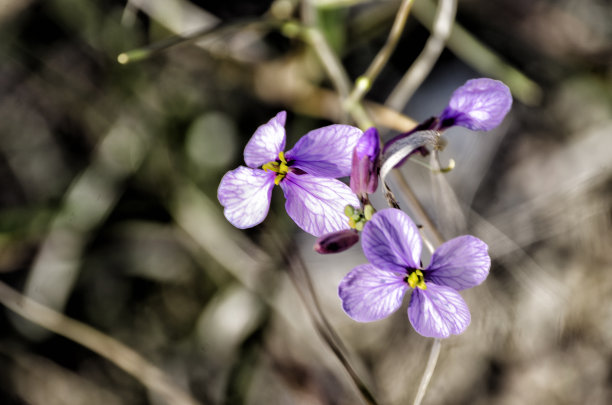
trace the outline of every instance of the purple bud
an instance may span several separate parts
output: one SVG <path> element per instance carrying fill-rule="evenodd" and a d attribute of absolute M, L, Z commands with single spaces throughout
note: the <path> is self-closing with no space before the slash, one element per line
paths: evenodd
<path fill-rule="evenodd" d="M 353 152 L 352 161 L 352 167 L 350 179 L 350 186 L 353 192 L 359 196 L 366 194 L 374 193 L 378 184 L 378 176 L 380 160 L 380 142 L 379 135 L 376 128 L 372 127 L 366 131 L 359 140 Z"/>
<path fill-rule="evenodd" d="M 325 254 L 338 253 L 348 249 L 359 241 L 359 235 L 357 231 L 353 229 L 345 230 L 338 231 L 324 235 L 318 238 L 314 247 L 314 250 L 321 254 Z"/>
<path fill-rule="evenodd" d="M 512 105 L 512 97 L 509 88 L 501 81 L 485 78 L 468 80 L 464 85 L 455 90 L 448 105 L 442 113 L 439 118 L 440 125 L 439 129 L 443 130 L 455 125 L 462 126 L 475 131 L 488 131 L 498 126 L 502 121 Z"/>

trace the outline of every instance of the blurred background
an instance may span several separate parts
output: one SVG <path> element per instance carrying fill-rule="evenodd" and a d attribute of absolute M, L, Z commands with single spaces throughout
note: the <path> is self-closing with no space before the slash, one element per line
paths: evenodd
<path fill-rule="evenodd" d="M 432 343 L 412 330 L 403 308 L 388 319 L 368 324 L 355 323 L 342 312 L 336 288 L 349 269 L 366 261 L 358 245 L 339 255 L 323 256 L 313 253 L 314 238 L 299 231 L 284 212 L 282 192 L 275 189 L 271 213 L 262 225 L 241 232 L 225 221 L 215 193 L 223 173 L 243 164 L 242 149 L 256 128 L 282 110 L 288 110 L 287 146 L 311 129 L 347 120 L 316 53 L 283 22 L 310 12 L 353 80 L 363 73 L 386 39 L 400 1 L 313 0 L 306 7 L 291 0 L 214 2 L 177 0 L 85 1 L 73 0 L 1 0 L 0 9 L 0 272 L 2 303 L 17 302 L 6 285 L 122 343 L 162 370 L 166 378 L 200 404 L 365 404 L 346 371 L 314 328 L 308 282 L 295 267 L 307 270 L 320 300 L 320 308 L 344 342 L 350 361 L 381 404 L 409 403 L 414 397 Z M 402 112 L 418 122 L 441 112 L 454 89 L 472 77 L 493 77 L 509 83 L 515 97 L 513 109 L 499 128 L 486 134 L 450 129 L 441 161 L 455 160 L 458 166 L 441 180 L 423 167 L 409 162 L 401 170 L 447 238 L 470 232 L 488 242 L 494 265 L 485 284 L 462 293 L 472 311 L 472 324 L 463 335 L 445 340 L 425 404 L 612 404 L 612 239 L 610 229 L 612 182 L 612 6 L 606 0 L 460 0 L 456 20 L 465 30 L 455 29 L 436 66 Z M 5 404 L 160 404 L 173 402 L 147 384 L 147 370 L 136 367 L 130 374 L 116 365 L 123 352 L 106 357 L 39 325 L 52 315 L 32 324 L 3 306 L 0 312 L 0 403 Z M 428 39 L 433 4 L 417 0 L 397 48 L 366 99 L 382 104 Z M 409 128 L 405 120 L 373 114 L 385 138 Z M 374 197 L 376 208 L 384 208 L 384 198 Z M 176 41 L 177 34 L 194 36 L 188 41 Z M 77 328 L 76 337 L 90 333 Z"/>

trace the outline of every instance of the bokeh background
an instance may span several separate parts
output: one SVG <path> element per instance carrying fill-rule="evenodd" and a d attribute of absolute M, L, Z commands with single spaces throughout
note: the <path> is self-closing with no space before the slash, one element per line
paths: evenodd
<path fill-rule="evenodd" d="M 302 267 L 310 274 L 323 312 L 346 345 L 350 361 L 381 404 L 405 404 L 413 399 L 432 343 L 411 330 L 404 308 L 386 320 L 360 325 L 343 314 L 336 291 L 339 281 L 352 267 L 365 261 L 358 246 L 332 257 L 313 253 L 314 237 L 301 233 L 284 212 L 282 193 L 276 189 L 270 215 L 262 225 L 242 232 L 225 221 L 215 193 L 222 175 L 242 163 L 242 149 L 254 130 L 281 110 L 288 110 L 288 146 L 312 128 L 346 120 L 315 51 L 281 24 L 287 17 L 300 18 L 303 6 L 291 1 L 159 1 L 1 0 L 0 5 L 0 281 L 31 298 L 93 328 L 135 350 L 201 404 L 364 404 L 347 372 L 316 331 L 308 311 L 308 283 L 290 267 Z M 451 129 L 442 161 L 456 160 L 456 169 L 432 183 L 428 169 L 409 163 L 401 169 L 447 237 L 470 232 L 488 242 L 494 262 L 487 283 L 462 293 L 472 310 L 472 324 L 465 334 L 443 341 L 441 356 L 424 403 L 431 404 L 612 404 L 612 264 L 610 223 L 612 192 L 612 6 L 606 0 L 461 0 L 456 21 L 499 58 L 492 66 L 480 47 L 457 36 L 402 113 L 418 121 L 440 113 L 453 90 L 470 78 L 488 76 L 506 80 L 515 93 L 514 107 L 501 126 L 488 134 Z M 24 320 L 3 306 L 0 312 L 0 402 L 4 404 L 162 404 L 168 401 L 142 383 L 146 371 L 130 373 L 81 344 Z M 362 74 L 385 41 L 400 2 L 312 0 L 318 22 L 353 80 Z M 426 0 L 417 0 L 397 49 L 366 98 L 381 104 L 422 49 L 428 36 Z M 118 54 L 154 45 L 141 60 L 120 65 Z M 405 121 L 389 119 L 379 129 L 387 138 L 407 128 Z M 200 31 L 207 33 L 172 46 L 174 35 Z M 379 209 L 385 204 L 379 195 L 373 200 Z M 3 286 L 2 303 L 12 300 Z"/>

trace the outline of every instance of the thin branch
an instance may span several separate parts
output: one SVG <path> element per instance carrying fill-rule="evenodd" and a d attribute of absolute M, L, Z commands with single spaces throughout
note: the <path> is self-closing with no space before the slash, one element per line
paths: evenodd
<path fill-rule="evenodd" d="M 269 19 L 264 20 L 252 18 L 236 21 L 219 23 L 211 26 L 207 26 L 190 34 L 172 36 L 168 38 L 148 45 L 143 47 L 123 52 L 117 56 L 117 61 L 121 64 L 125 64 L 137 62 L 151 57 L 167 50 L 173 47 L 190 44 L 229 34 L 242 29 L 267 29 L 282 27 L 282 22 L 277 20 Z"/>
<path fill-rule="evenodd" d="M 135 351 L 113 338 L 87 325 L 70 318 L 43 305 L 19 293 L 4 283 L 0 281 L 0 303 L 24 318 L 59 335 L 63 336 L 81 345 L 106 358 L 138 380 L 151 391 L 156 393 L 163 397 L 168 404 L 189 405 L 196 405 L 200 404 L 179 386 L 166 374 Z"/>
<path fill-rule="evenodd" d="M 350 363 L 346 354 L 347 351 L 342 341 L 331 325 L 324 313 L 320 305 L 314 286 L 307 270 L 299 253 L 288 256 L 286 249 L 284 254 L 286 258 L 289 269 L 288 273 L 295 288 L 304 304 L 317 332 L 332 351 L 338 359 L 353 381 L 359 392 L 368 405 L 377 405 L 377 401 L 367 386 L 359 376 Z M 299 281 L 298 277 L 302 278 L 308 292 L 308 296 L 304 292 L 302 286 Z"/>
<path fill-rule="evenodd" d="M 391 172 L 394 179 L 407 202 L 411 210 L 416 217 L 418 221 L 422 223 L 425 227 L 426 231 L 428 230 L 435 241 L 436 246 L 444 243 L 444 239 L 431 219 L 419 201 L 404 177 L 400 170 L 395 169 Z"/>
<path fill-rule="evenodd" d="M 349 109 L 356 103 L 360 101 L 370 88 L 388 61 L 396 46 L 400 38 L 404 28 L 414 0 L 403 0 L 398 11 L 386 42 L 380 50 L 364 74 L 358 78 L 354 87 L 347 99 L 346 104 Z"/>
<path fill-rule="evenodd" d="M 390 95 L 386 100 L 385 104 L 396 110 L 401 111 L 417 89 L 422 83 L 430 72 L 443 50 L 452 28 L 456 12 L 456 0 L 440 0 L 440 2 L 435 19 L 432 33 L 427 42 L 423 50 L 416 60 L 408 70 Z"/>
<path fill-rule="evenodd" d="M 507 62 L 503 58 L 468 31 L 460 24 L 454 21 L 451 34 L 446 44 L 447 48 L 466 63 L 486 76 L 497 78 L 507 84 L 515 97 L 527 105 L 537 105 L 542 99 L 542 88 L 522 72 Z M 421 23 L 431 31 L 435 20 L 435 3 L 431 0 L 420 0 L 414 4 L 412 13 Z"/>
<path fill-rule="evenodd" d="M 338 57 L 330 46 L 322 32 L 317 27 L 309 27 L 305 29 L 306 36 L 313 49 L 315 50 L 341 98 L 345 100 L 348 96 L 350 89 L 350 82 L 349 77 L 342 65 Z"/>
<path fill-rule="evenodd" d="M 428 386 L 432 376 L 439 356 L 441 345 L 441 339 L 434 339 L 431 349 L 429 358 L 423 375 L 414 401 L 412 405 L 420 405 L 425 395 Z"/>

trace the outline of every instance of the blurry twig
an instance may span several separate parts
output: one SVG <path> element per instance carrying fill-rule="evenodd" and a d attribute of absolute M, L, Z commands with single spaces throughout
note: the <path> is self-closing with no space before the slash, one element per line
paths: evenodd
<path fill-rule="evenodd" d="M 437 246 L 443 243 L 445 240 L 419 201 L 414 192 L 407 182 L 400 170 L 395 169 L 391 173 L 399 189 L 406 200 L 412 213 L 416 218 L 416 220 L 424 225 L 426 230 L 430 235 L 430 239 L 434 239 L 436 246 Z"/>
<path fill-rule="evenodd" d="M 138 10 L 138 8 L 133 2 L 133 0 L 127 0 L 121 17 L 121 23 L 126 26 L 130 27 L 134 24 Z"/>
<path fill-rule="evenodd" d="M 346 106 L 345 102 L 349 94 L 351 86 L 349 77 L 341 62 L 339 57 L 335 54 L 318 25 L 316 18 L 315 7 L 312 0 L 305 0 L 302 9 L 304 23 L 307 28 L 303 32 L 304 39 L 308 42 L 316 53 L 333 84 L 340 96 L 340 105 Z M 363 107 L 362 103 L 354 103 L 349 110 L 347 110 L 360 128 L 364 130 L 375 125 L 374 124 L 368 113 Z"/>
<path fill-rule="evenodd" d="M 340 100 L 344 103 L 349 94 L 350 88 L 350 82 L 349 77 L 341 63 L 338 57 L 333 51 L 322 33 L 317 27 L 310 27 L 304 31 L 307 40 L 316 52 L 340 96 Z M 364 130 L 375 125 L 361 103 L 354 103 L 351 107 L 349 112 L 359 127 Z"/>
<path fill-rule="evenodd" d="M 274 27 L 280 27 L 283 22 L 271 19 L 246 19 L 239 21 L 233 21 L 230 23 L 221 23 L 214 25 L 205 27 L 187 35 L 177 35 L 161 41 L 146 46 L 121 53 L 117 57 L 117 61 L 122 64 L 126 64 L 136 62 L 151 57 L 172 47 L 180 45 L 187 45 L 199 41 L 203 41 L 213 37 L 221 36 L 238 30 L 251 29 L 255 28 L 260 29 L 268 29 Z"/>
<path fill-rule="evenodd" d="M 165 399 L 168 404 L 177 405 L 198 405 L 199 403 L 179 386 L 175 384 L 169 376 L 132 349 L 113 338 L 87 325 L 70 318 L 43 305 L 19 293 L 4 283 L 0 281 L 0 302 L 8 308 L 26 319 L 84 346 L 107 359 L 137 379 L 151 391 L 156 393 Z"/>
<path fill-rule="evenodd" d="M 304 303 L 308 314 L 312 321 L 317 332 L 336 356 L 353 381 L 365 401 L 371 405 L 376 405 L 377 402 L 367 386 L 355 371 L 348 359 L 346 354 L 347 350 L 342 341 L 335 331 L 325 315 L 321 307 L 311 279 L 300 255 L 296 253 L 289 255 L 288 252 L 293 251 L 297 252 L 296 248 L 286 247 L 283 251 L 289 270 L 289 276 L 298 294 Z M 304 284 L 309 294 L 305 294 L 302 288 Z"/>
<path fill-rule="evenodd" d="M 522 102 L 528 105 L 538 104 L 542 96 L 542 90 L 539 85 L 530 79 L 517 69 L 504 60 L 459 24 L 454 22 L 451 33 L 446 45 L 452 52 L 473 68 L 486 75 L 502 80 L 511 90 L 514 96 Z M 419 0 L 414 4 L 413 15 L 431 31 L 434 24 L 435 5 L 432 0 Z"/>
<path fill-rule="evenodd" d="M 438 227 L 444 237 L 449 238 L 465 233 L 467 226 L 466 218 L 458 198 L 444 174 L 451 169 L 441 167 L 439 154 L 439 150 L 435 148 L 431 151 L 430 160 L 430 168 L 429 172 L 432 186 L 433 206 Z M 454 167 L 454 160 L 451 159 L 449 167 Z M 415 158 L 414 162 L 418 162 Z"/>
<path fill-rule="evenodd" d="M 274 259 L 254 245 L 240 232 L 219 219 L 212 204 L 204 194 L 188 183 L 184 182 L 176 186 L 173 200 L 169 203 L 169 209 L 177 224 L 203 248 L 228 270 L 231 275 L 249 290 L 255 292 L 269 307 L 278 311 L 285 319 L 289 320 L 271 299 L 269 291 L 263 291 L 262 277 L 266 267 L 274 266 Z M 354 370 L 345 354 L 347 351 L 341 340 L 323 313 L 311 280 L 300 257 L 287 253 L 297 250 L 287 245 L 288 238 L 275 238 L 275 242 L 283 253 L 283 259 L 289 267 L 288 275 L 305 305 L 317 332 L 336 356 L 349 375 L 368 404 L 375 405 L 376 402 L 369 390 Z M 307 293 L 303 291 L 305 285 Z"/>
<path fill-rule="evenodd" d="M 380 50 L 364 74 L 358 78 L 346 102 L 348 110 L 358 101 L 360 101 L 370 88 L 388 61 L 396 46 L 400 38 L 412 6 L 414 0 L 403 0 L 397 13 L 392 27 L 386 42 Z"/>
<path fill-rule="evenodd" d="M 387 99 L 385 104 L 397 110 L 401 111 L 417 89 L 425 79 L 438 59 L 444 48 L 446 41 L 450 34 L 456 12 L 456 0 L 440 0 L 433 25 L 433 29 L 429 38 L 422 52 L 404 75 Z"/>
<path fill-rule="evenodd" d="M 432 376 L 439 356 L 441 345 L 441 340 L 437 338 L 433 340 L 429 358 L 416 395 L 413 405 L 420 405 L 425 395 L 428 386 Z"/>
<path fill-rule="evenodd" d="M 253 81 L 258 97 L 270 103 L 280 103 L 287 106 L 298 113 L 330 120 L 339 123 L 346 112 L 342 109 L 343 101 L 337 92 L 314 85 L 304 77 L 305 64 L 300 55 L 292 55 L 291 57 L 262 64 L 256 68 Z M 365 110 L 373 117 L 375 126 L 390 128 L 404 133 L 416 126 L 416 122 L 403 114 L 377 103 L 365 100 L 363 104 Z"/>

